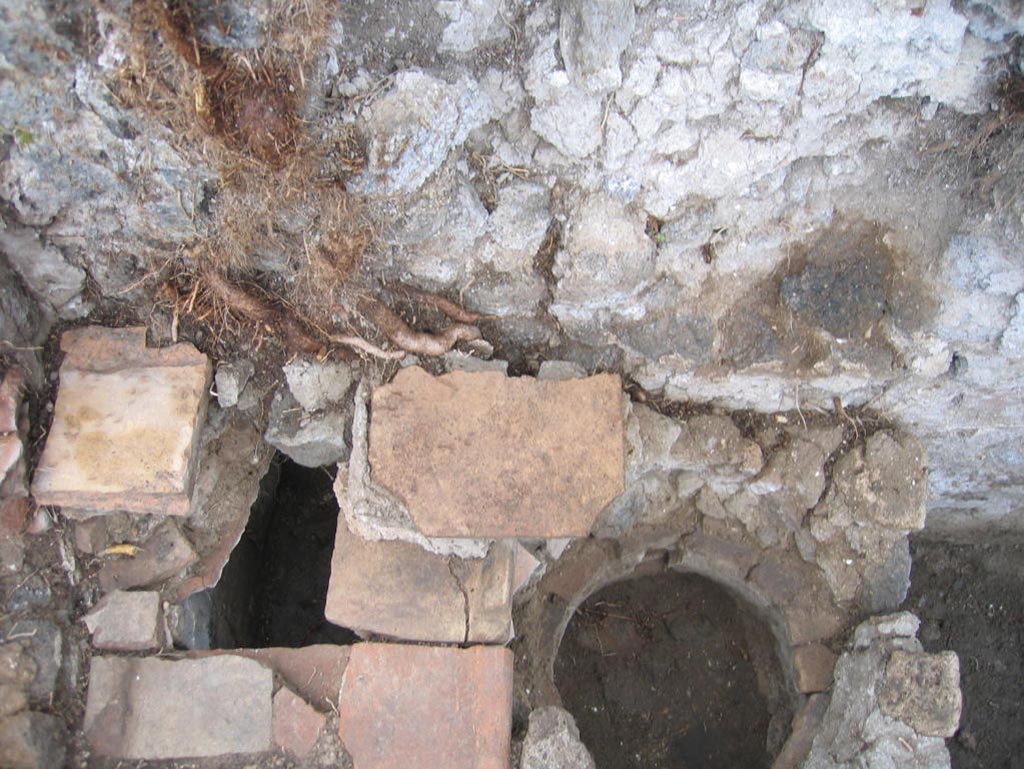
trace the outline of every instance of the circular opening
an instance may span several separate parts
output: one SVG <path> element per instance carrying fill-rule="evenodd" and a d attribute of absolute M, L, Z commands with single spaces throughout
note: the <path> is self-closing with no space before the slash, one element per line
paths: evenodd
<path fill-rule="evenodd" d="M 577 610 L 567 628 L 555 662 L 555 681 L 564 704 L 576 719 L 582 739 L 591 752 L 599 769 L 687 769 L 750 768 L 769 767 L 786 738 L 793 708 L 772 632 L 747 604 L 715 582 L 699 575 L 670 572 L 613 583 L 591 596 Z"/>

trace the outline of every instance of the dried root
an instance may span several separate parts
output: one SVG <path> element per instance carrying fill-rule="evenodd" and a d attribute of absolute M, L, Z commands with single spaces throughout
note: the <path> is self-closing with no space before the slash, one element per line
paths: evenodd
<path fill-rule="evenodd" d="M 311 354 L 319 352 L 323 346 L 292 314 L 278 309 L 269 302 L 251 294 L 228 280 L 215 270 L 209 269 L 202 272 L 202 278 L 213 293 L 231 309 L 246 317 L 280 333 L 289 347 Z"/>
<path fill-rule="evenodd" d="M 480 339 L 482 335 L 478 327 L 464 323 L 454 323 L 439 334 L 434 334 L 415 331 L 398 315 L 377 299 L 366 299 L 361 302 L 361 308 L 371 320 L 393 344 L 410 353 L 427 356 L 440 356 L 452 349 L 456 343 Z M 466 312 L 452 303 L 448 303 L 462 314 Z M 466 313 L 464 317 L 474 314 Z"/>
<path fill-rule="evenodd" d="M 479 313 L 469 311 L 445 297 L 413 288 L 403 287 L 402 292 L 409 297 L 436 309 L 454 321 L 467 324 L 473 324 L 485 317 Z"/>

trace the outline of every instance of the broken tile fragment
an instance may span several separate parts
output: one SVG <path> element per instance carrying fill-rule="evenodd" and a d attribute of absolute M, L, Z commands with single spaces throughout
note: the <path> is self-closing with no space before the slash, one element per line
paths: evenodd
<path fill-rule="evenodd" d="M 127 759 L 150 759 L 195 758 L 263 752 L 272 748 L 272 672 L 255 661 L 231 655 L 173 661 L 152 658 L 92 657 L 84 725 L 86 738 L 91 749 L 97 755 Z"/>
<path fill-rule="evenodd" d="M 109 554 L 99 572 L 100 587 L 106 592 L 114 590 L 153 586 L 178 573 L 196 561 L 197 556 L 192 546 L 173 519 L 167 519 L 156 527 L 134 555 Z"/>
<path fill-rule="evenodd" d="M 273 698 L 273 720 L 274 740 L 277 745 L 301 760 L 305 758 L 313 748 L 326 721 L 325 715 L 319 712 L 286 687 L 282 687 Z"/>
<path fill-rule="evenodd" d="M 0 500 L 0 540 L 20 535 L 26 529 L 33 506 L 31 499 L 27 497 L 14 497 Z"/>
<path fill-rule="evenodd" d="M 534 556 L 532 552 L 517 542 L 515 548 L 515 567 L 513 581 L 513 595 L 517 593 L 528 584 L 535 573 L 540 566 L 540 561 Z"/>
<path fill-rule="evenodd" d="M 464 559 L 432 553 L 412 543 L 394 540 L 369 541 L 350 532 L 343 518 L 339 518 L 324 616 L 331 622 L 356 630 L 400 639 L 444 643 L 506 643 L 510 634 L 513 551 L 507 543 L 494 543 L 485 559 Z"/>
<path fill-rule="evenodd" d="M 475 647 L 467 649 L 365 643 L 354 646 L 340 697 L 339 733 L 357 769 L 509 769 L 512 691 L 512 651 L 499 647 Z"/>
<path fill-rule="evenodd" d="M 796 647 L 793 651 L 794 666 L 797 674 L 797 685 L 800 692 L 806 694 L 825 691 L 832 683 L 837 656 L 827 647 L 821 644 L 810 643 Z"/>
<path fill-rule="evenodd" d="M 317 644 L 299 648 L 272 647 L 256 649 L 212 650 L 194 651 L 187 654 L 191 658 L 200 659 L 212 656 L 232 655 L 241 656 L 254 660 L 275 672 L 290 688 L 321 710 L 337 708 L 338 696 L 352 647 L 327 644 Z"/>
<path fill-rule="evenodd" d="M 58 505 L 93 515 L 121 511 L 175 515 L 189 514 L 195 450 L 207 403 L 211 369 L 208 359 L 187 343 L 157 350 L 145 347 L 145 328 L 119 329 L 88 327 L 65 332 L 61 344 L 66 356 L 60 370 L 60 381 L 53 422 L 33 483 L 33 495 L 41 505 Z"/>
<path fill-rule="evenodd" d="M 509 378 L 498 372 L 453 372 L 435 378 L 416 366 L 401 370 L 392 382 L 376 389 L 372 397 L 369 442 L 369 458 L 374 482 L 391 491 L 405 504 L 418 529 L 427 537 L 464 537 L 473 538 L 586 536 L 600 510 L 624 490 L 624 408 L 620 380 L 607 374 L 563 381 L 540 381 L 529 377 Z"/>
<path fill-rule="evenodd" d="M 96 649 L 115 651 L 157 651 L 162 645 L 162 618 L 160 593 L 152 591 L 127 592 L 118 590 L 104 596 L 83 619 L 92 637 L 92 644 Z"/>

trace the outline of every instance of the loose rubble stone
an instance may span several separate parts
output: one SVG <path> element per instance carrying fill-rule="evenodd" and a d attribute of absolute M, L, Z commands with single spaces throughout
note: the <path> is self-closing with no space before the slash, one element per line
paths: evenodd
<path fill-rule="evenodd" d="M 713 415 L 699 415 L 686 420 L 680 436 L 672 448 L 671 453 L 682 469 L 694 471 L 712 471 L 712 475 L 720 475 L 725 480 L 741 480 L 755 475 L 762 467 L 763 459 L 760 447 L 754 442 L 743 437 L 736 425 L 728 417 Z"/>
<path fill-rule="evenodd" d="M 6 621 L 0 627 L 0 637 L 12 639 L 12 643 L 5 644 L 0 655 L 0 681 L 6 680 L 25 688 L 28 694 L 30 705 L 35 708 L 48 709 L 52 707 L 63 660 L 63 636 L 58 626 L 50 620 L 38 619 L 19 619 Z"/>
<path fill-rule="evenodd" d="M 26 689 L 35 680 L 38 668 L 34 660 L 26 651 L 20 642 L 12 641 L 0 645 L 0 683 L 11 685 L 19 689 Z"/>
<path fill-rule="evenodd" d="M 845 616 L 835 605 L 819 569 L 802 561 L 792 553 L 774 551 L 764 557 L 753 569 L 749 577 L 750 582 L 760 589 L 781 612 L 788 626 L 792 643 L 799 644 L 831 638 L 844 627 Z"/>
<path fill-rule="evenodd" d="M 562 382 L 506 377 L 494 372 L 455 372 L 434 378 L 416 366 L 398 372 L 393 382 L 377 389 L 372 397 L 369 452 L 374 481 L 395 493 L 406 505 L 419 530 L 429 537 L 586 536 L 598 512 L 624 488 L 623 410 L 620 383 L 610 374 Z"/>
<path fill-rule="evenodd" d="M 346 432 L 350 417 L 349 409 L 338 406 L 325 411 L 309 412 L 303 409 L 289 390 L 281 390 L 275 395 L 271 405 L 270 419 L 265 435 L 267 442 L 298 463 L 307 467 L 320 467 L 338 462 L 348 456 L 349 447 L 346 441 Z"/>
<path fill-rule="evenodd" d="M 412 543 L 401 541 L 369 541 L 351 533 L 343 519 L 339 519 L 325 611 L 328 620 L 341 626 L 400 639 L 452 643 L 504 643 L 509 639 L 511 618 L 511 593 L 515 551 L 506 543 L 496 543 L 484 559 L 464 559 L 432 553 Z"/>
<path fill-rule="evenodd" d="M 316 412 L 342 402 L 351 388 L 356 375 L 348 363 L 334 361 L 322 362 L 298 359 L 283 367 L 289 390 L 304 410 L 308 412 Z"/>
<path fill-rule="evenodd" d="M 92 751 L 98 755 L 128 759 L 159 759 L 203 757 L 262 752 L 272 748 L 272 672 L 256 662 L 236 656 L 225 655 L 202 659 L 170 661 L 153 658 L 92 657 L 84 726 L 86 738 Z"/>
<path fill-rule="evenodd" d="M 4 606 L 7 613 L 13 615 L 32 610 L 44 609 L 49 605 L 52 598 L 52 592 L 47 582 L 40 575 L 32 575 L 18 583 L 8 594 Z"/>
<path fill-rule="evenodd" d="M 150 591 L 126 592 L 117 590 L 106 595 L 83 619 L 92 637 L 93 646 L 99 650 L 120 651 L 157 651 L 162 645 L 162 615 L 160 593 Z"/>
<path fill-rule="evenodd" d="M 944 739 L 918 731 L 900 716 L 918 708 L 924 713 L 931 707 L 930 696 L 935 692 L 945 704 L 952 704 L 954 690 L 959 694 L 955 680 L 942 680 L 949 671 L 943 660 L 937 668 L 946 668 L 937 678 L 914 679 L 913 671 L 893 670 L 899 681 L 899 695 L 894 699 L 907 706 L 906 713 L 894 716 L 886 714 L 888 664 L 892 657 L 910 651 L 912 656 L 929 657 L 921 653 L 920 643 L 912 635 L 916 618 L 905 613 L 874 618 L 861 624 L 854 634 L 859 641 L 841 655 L 836 665 L 830 702 L 819 727 L 815 731 L 810 756 L 800 765 L 806 769 L 853 769 L 866 766 L 891 767 L 922 767 L 928 769 L 949 769 L 950 761 Z M 948 718 L 952 713 L 944 712 L 942 718 Z M 912 636 L 902 635 L 909 630 Z"/>
<path fill-rule="evenodd" d="M 60 370 L 60 383 L 53 422 L 32 486 L 37 503 L 102 514 L 120 510 L 167 515 L 189 514 L 195 451 L 206 409 L 210 379 L 210 361 L 190 345 L 182 344 L 157 350 L 145 347 L 145 329 L 110 329 L 90 327 L 64 332 L 61 344 L 66 356 Z"/>
<path fill-rule="evenodd" d="M 0 683 L 0 717 L 12 715 L 28 708 L 28 698 L 26 693 L 23 688 L 10 683 Z"/>
<path fill-rule="evenodd" d="M 326 716 L 315 709 L 286 687 L 282 687 L 273 698 L 273 727 L 275 744 L 300 759 L 304 759 L 313 748 L 326 721 Z"/>
<path fill-rule="evenodd" d="M 485 122 L 490 116 L 492 107 L 488 98 L 475 81 L 464 78 L 454 85 L 417 70 L 406 70 L 397 74 L 392 88 L 369 105 L 362 116 L 370 137 L 366 170 L 351 182 L 352 189 L 363 193 L 388 195 L 415 191 L 442 165 L 452 146 L 463 142 L 471 130 Z"/>
<path fill-rule="evenodd" d="M 22 712 L 0 719 L 0 763 L 7 769 L 53 769 L 64 766 L 67 736 L 66 727 L 62 719 L 49 714 L 34 712 Z"/>
<path fill-rule="evenodd" d="M 807 694 L 825 691 L 832 683 L 834 667 L 837 657 L 829 648 L 820 644 L 808 644 L 796 647 L 793 651 L 794 664 L 797 675 L 797 685 L 800 692 Z"/>
<path fill-rule="evenodd" d="M 217 366 L 215 378 L 215 384 L 218 402 L 222 408 L 229 408 L 239 405 L 242 393 L 254 373 L 254 364 L 248 360 L 241 360 L 231 363 L 223 363 Z"/>
<path fill-rule="evenodd" d="M 510 750 L 512 690 L 512 655 L 509 649 L 494 647 L 476 647 L 465 649 L 365 643 L 354 646 L 339 700 L 340 736 L 358 769 L 431 769 L 442 766 L 448 769 L 508 769 Z"/>
<path fill-rule="evenodd" d="M 635 14 L 632 0 L 570 0 L 561 5 L 559 33 L 560 50 L 569 76 L 575 84 L 588 91 L 601 92 L 613 89 L 620 85 L 622 76 L 619 64 L 620 57 L 628 45 L 635 25 Z"/>
<path fill-rule="evenodd" d="M 962 702 L 960 683 L 959 661 L 955 652 L 949 651 L 932 654 L 895 650 L 886 665 L 884 683 L 879 694 L 879 704 L 885 714 L 905 722 L 920 734 L 938 737 L 952 737 L 959 727 Z"/>
<path fill-rule="evenodd" d="M 9 576 L 17 574 L 22 568 L 24 564 L 24 541 L 22 537 L 8 537 L 0 540 L 0 576 Z"/>
<path fill-rule="evenodd" d="M 594 761 L 580 738 L 579 731 L 571 714 L 559 707 L 549 706 L 530 712 L 528 730 L 523 744 L 520 769 L 595 769 Z"/>
<path fill-rule="evenodd" d="M 156 527 L 148 539 L 142 544 L 138 553 L 133 556 L 111 555 L 101 568 L 99 574 L 100 587 L 106 592 L 155 585 L 175 575 L 196 561 L 197 556 L 191 544 L 173 519 L 167 519 Z"/>

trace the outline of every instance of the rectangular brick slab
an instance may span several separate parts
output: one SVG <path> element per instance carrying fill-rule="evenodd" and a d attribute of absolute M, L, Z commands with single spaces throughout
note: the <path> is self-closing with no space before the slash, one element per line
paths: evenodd
<path fill-rule="evenodd" d="M 508 769 L 510 758 L 513 656 L 509 649 L 497 647 L 457 648 L 365 643 L 354 646 L 339 700 L 340 736 L 358 769 Z"/>
<path fill-rule="evenodd" d="M 511 630 L 511 591 L 514 566 L 514 551 L 508 542 L 495 542 L 484 559 L 464 559 L 432 553 L 411 542 L 392 540 L 369 541 L 349 531 L 343 516 L 339 516 L 324 615 L 330 622 L 359 631 L 400 639 L 441 643 L 507 643 Z"/>
<path fill-rule="evenodd" d="M 200 659 L 169 661 L 154 658 L 92 657 L 84 729 L 91 750 L 98 755 L 127 759 L 195 758 L 262 752 L 272 748 L 272 671 L 253 660 L 227 655 Z"/>
<path fill-rule="evenodd" d="M 560 381 L 539 381 L 530 377 L 510 378 L 499 372 L 454 372 L 435 378 L 417 366 L 401 370 L 392 382 L 376 389 L 372 396 L 368 454 L 374 482 L 390 490 L 405 504 L 420 532 L 431 537 L 499 538 L 504 537 L 586 537 L 598 513 L 624 489 L 624 409 L 620 378 L 610 374 Z"/>
<path fill-rule="evenodd" d="M 195 450 L 207 402 L 211 370 L 208 359 L 191 345 L 181 344 L 160 350 L 145 347 L 145 329 L 108 329 L 93 327 L 66 332 L 61 340 L 66 357 L 62 367 L 53 423 L 33 482 L 33 493 L 38 502 L 93 514 L 117 511 L 181 515 L 188 515 Z"/>

